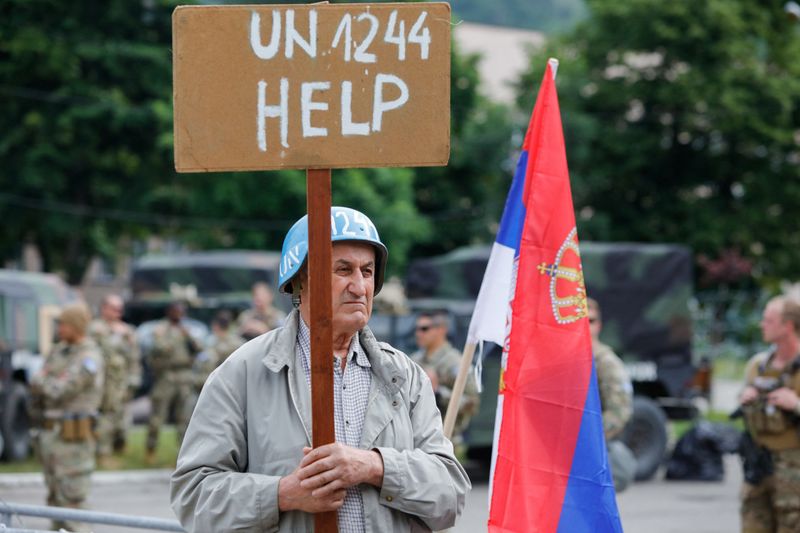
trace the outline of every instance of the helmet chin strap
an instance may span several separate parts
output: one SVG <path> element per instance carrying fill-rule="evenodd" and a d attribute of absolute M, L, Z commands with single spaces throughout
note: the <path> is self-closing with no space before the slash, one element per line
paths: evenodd
<path fill-rule="evenodd" d="M 291 302 L 293 307 L 296 309 L 299 309 L 301 302 L 301 298 L 300 294 L 302 290 L 302 281 L 298 279 L 291 282 L 292 286 Z"/>

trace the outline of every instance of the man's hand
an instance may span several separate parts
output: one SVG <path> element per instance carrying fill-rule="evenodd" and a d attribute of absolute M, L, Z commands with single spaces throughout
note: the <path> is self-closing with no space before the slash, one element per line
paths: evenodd
<path fill-rule="evenodd" d="M 746 405 L 753 402 L 758 396 L 758 391 L 753 385 L 747 385 L 739 397 L 741 405 Z"/>
<path fill-rule="evenodd" d="M 300 463 L 297 473 L 301 487 L 311 491 L 312 496 L 320 498 L 327 498 L 338 491 L 363 483 L 367 483 L 378 487 L 382 486 L 384 470 L 382 456 L 375 450 L 363 450 L 347 446 L 340 443 L 332 443 L 314 449 L 304 448 L 304 457 Z"/>
<path fill-rule="evenodd" d="M 786 387 L 782 387 L 769 393 L 767 396 L 768 403 L 784 410 L 789 411 L 794 411 L 797 407 L 800 399 L 794 391 Z"/>
<path fill-rule="evenodd" d="M 281 512 L 294 510 L 298 510 L 311 513 L 334 511 L 341 507 L 343 504 L 346 493 L 346 489 L 342 489 L 330 491 L 328 495 L 324 497 L 317 497 L 312 495 L 312 490 L 302 487 L 298 475 L 299 466 L 292 474 L 281 478 L 279 482 L 278 497 L 278 505 Z"/>

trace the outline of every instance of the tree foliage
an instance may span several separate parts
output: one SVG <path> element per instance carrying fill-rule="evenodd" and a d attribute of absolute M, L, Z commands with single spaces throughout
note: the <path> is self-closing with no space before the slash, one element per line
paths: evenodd
<path fill-rule="evenodd" d="M 14 257 L 23 240 L 38 244 L 48 268 L 65 270 L 74 281 L 82 271 L 91 254 L 108 246 L 124 231 L 134 232 L 140 227 L 116 209 L 135 210 L 138 200 L 147 196 L 154 184 L 171 175 L 167 133 L 171 125 L 170 54 L 170 14 L 173 4 L 109 2 L 100 10 L 93 5 L 38 0 L 5 2 L 0 20 L 0 88 L 4 101 L 0 121 L 0 175 L 3 184 L 0 200 L 4 217 L 4 237 L 0 243 L 0 251 L 4 258 Z M 95 216 L 97 208 L 117 216 Z"/>
<path fill-rule="evenodd" d="M 548 32 L 570 29 L 585 16 L 586 7 L 583 0 L 494 0 L 490 2 L 483 0 L 453 0 L 451 4 L 455 13 L 466 20 L 472 22 L 536 30 Z"/>
<path fill-rule="evenodd" d="M 783 1 L 712 0 L 663 2 L 656 0 L 589 0 L 590 17 L 569 34 L 535 55 L 519 86 L 521 107 L 530 108 L 548 56 L 559 57 L 558 85 L 580 234 L 583 239 L 683 242 L 691 245 L 697 254 L 707 257 L 726 257 L 734 251 L 753 261 L 755 273 L 771 278 L 796 276 L 800 252 L 800 236 L 792 215 L 800 201 L 800 107 L 800 26 L 783 12 Z"/>
<path fill-rule="evenodd" d="M 132 244 L 154 235 L 197 248 L 279 249 L 286 230 L 305 210 L 305 182 L 303 172 L 176 174 L 173 169 L 172 119 L 171 12 L 179 2 L 172 0 L 137 2 L 111 0 L 98 9 L 94 6 L 49 0 L 6 0 L 0 8 L 0 93 L 5 101 L 0 116 L 0 211 L 4 218 L 4 231 L 0 243 L 0 260 L 18 258 L 23 242 L 34 242 L 43 253 L 46 269 L 64 271 L 73 283 L 79 280 L 90 257 L 98 254 L 109 258 L 132 251 Z M 477 205 L 486 188 L 501 172 L 495 165 L 494 143 L 499 143 L 498 153 L 506 149 L 502 131 L 481 131 L 483 123 L 504 124 L 504 114 L 477 96 L 478 77 L 474 59 L 465 59 L 453 51 L 453 166 L 441 169 L 374 169 L 335 171 L 333 179 L 334 202 L 358 208 L 373 217 L 390 249 L 392 272 L 401 273 L 410 254 L 429 249 L 441 252 L 448 246 L 469 242 L 471 235 L 457 231 L 465 215 L 452 214 L 466 205 Z M 442 241 L 435 236 L 440 221 L 452 236 Z"/>

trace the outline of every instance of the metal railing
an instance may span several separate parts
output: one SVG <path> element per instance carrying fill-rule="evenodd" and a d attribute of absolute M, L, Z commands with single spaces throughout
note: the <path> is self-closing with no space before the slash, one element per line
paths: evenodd
<path fill-rule="evenodd" d="M 26 529 L 17 529 L 12 527 L 12 520 L 15 515 L 45 518 L 62 521 L 71 521 L 95 524 L 102 524 L 142 529 L 185 533 L 185 531 L 177 520 L 171 520 L 93 511 L 56 507 L 0 502 L 0 533 L 43 533 L 43 532 Z"/>

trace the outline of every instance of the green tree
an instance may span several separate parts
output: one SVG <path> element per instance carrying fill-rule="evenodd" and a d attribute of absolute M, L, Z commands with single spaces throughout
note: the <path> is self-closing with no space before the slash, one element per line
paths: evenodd
<path fill-rule="evenodd" d="M 490 2 L 483 0 L 453 0 L 451 4 L 454 11 L 457 15 L 471 22 L 538 30 L 548 32 L 570 29 L 585 16 L 586 10 L 584 0 L 494 0 Z"/>
<path fill-rule="evenodd" d="M 559 57 L 558 85 L 579 229 L 582 239 L 684 242 L 706 257 L 720 257 L 735 250 L 754 262 L 754 272 L 772 278 L 796 276 L 800 252 L 800 236 L 792 215 L 800 201 L 800 64 L 800 27 L 783 12 L 783 1 L 712 0 L 663 2 L 656 0 L 588 0 L 589 18 L 572 32 L 532 57 L 531 67 L 519 83 L 521 108 L 530 109 L 548 56 Z"/>
<path fill-rule="evenodd" d="M 508 164 L 513 151 L 512 142 L 512 123 L 509 110 L 505 106 L 491 102 L 480 94 L 480 78 L 477 68 L 480 57 L 476 55 L 462 55 L 453 42 L 451 66 L 451 156 L 448 166 L 415 169 L 415 202 L 418 208 L 433 224 L 434 230 L 428 237 L 417 242 L 413 249 L 413 256 L 423 256 L 441 254 L 463 245 L 490 242 L 494 237 L 511 180 L 511 171 Z"/>
<path fill-rule="evenodd" d="M 0 179 L 2 186 L 0 201 L 4 222 L 4 236 L 0 241 L 0 254 L 5 259 L 16 256 L 23 241 L 35 242 L 42 251 L 47 268 L 66 271 L 71 281 L 77 281 L 92 253 L 113 248 L 116 237 L 125 229 L 132 230 L 130 216 L 113 210 L 132 207 L 160 178 L 170 175 L 171 158 L 164 157 L 165 132 L 170 130 L 170 13 L 176 2 L 107 2 L 101 10 L 92 4 L 40 0 L 3 2 L 0 19 L 0 91 L 4 102 L 0 118 Z M 97 210 L 104 210 L 107 216 L 98 216 Z"/>
<path fill-rule="evenodd" d="M 6 0 L 0 9 L 0 94 L 5 99 L 0 118 L 0 211 L 4 219 L 4 231 L 0 241 L 0 260 L 18 258 L 23 242 L 34 242 L 43 253 L 46 269 L 65 271 L 72 282 L 78 282 L 91 256 L 98 254 L 111 258 L 130 249 L 130 242 L 155 234 L 198 248 L 223 247 L 279 249 L 287 227 L 305 211 L 305 181 L 302 171 L 177 175 L 172 166 L 172 108 L 171 15 L 177 0 L 155 0 L 143 2 L 107 1 L 100 10 L 96 6 L 43 0 Z M 413 173 L 406 169 L 378 169 L 334 172 L 334 199 L 374 215 L 392 249 L 392 268 L 401 273 L 412 242 L 425 236 L 429 227 L 425 217 L 419 217 L 414 202 Z"/>

